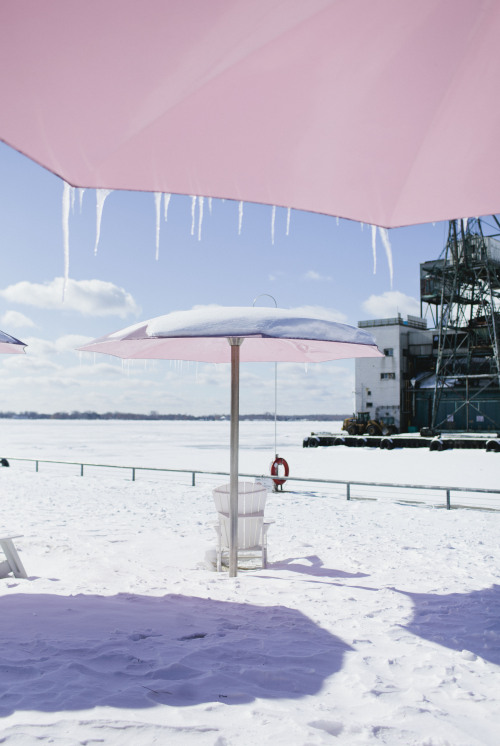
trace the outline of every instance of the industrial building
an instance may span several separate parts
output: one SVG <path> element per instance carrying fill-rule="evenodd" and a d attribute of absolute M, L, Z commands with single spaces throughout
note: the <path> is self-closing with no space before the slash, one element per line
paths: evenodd
<path fill-rule="evenodd" d="M 433 355 L 433 331 L 427 329 L 427 321 L 421 318 L 410 316 L 405 319 L 399 314 L 393 318 L 362 321 L 358 322 L 358 326 L 367 329 L 374 337 L 379 348 L 384 354 L 384 358 L 360 358 L 355 360 L 355 376 L 356 412 L 369 411 L 370 419 L 387 421 L 393 418 L 395 426 L 403 433 L 416 427 L 414 408 L 414 396 L 416 376 L 422 373 L 428 373 L 435 359 Z"/>
<path fill-rule="evenodd" d="M 433 431 L 500 431 L 500 222 L 492 215 L 491 224 L 484 219 L 465 221 L 450 221 L 448 241 L 439 259 L 423 262 L 420 267 L 421 317 L 408 316 L 358 322 L 358 326 L 369 329 L 384 355 L 383 359 L 358 359 L 355 364 L 356 378 L 356 411 L 369 412 L 372 419 L 392 418 L 401 432 L 426 429 Z"/>

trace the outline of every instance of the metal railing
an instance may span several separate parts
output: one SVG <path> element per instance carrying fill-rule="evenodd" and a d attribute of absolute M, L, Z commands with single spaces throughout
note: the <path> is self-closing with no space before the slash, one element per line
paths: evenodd
<path fill-rule="evenodd" d="M 420 485 L 400 483 L 373 482 L 353 480 L 340 480 L 316 478 L 296 477 L 288 476 L 285 481 L 294 482 L 327 485 L 340 485 L 344 487 L 344 496 L 346 500 L 361 499 L 368 499 L 375 500 L 380 498 L 373 496 L 373 488 L 380 488 L 392 490 L 411 490 L 427 494 L 432 493 L 444 494 L 446 498 L 439 503 L 449 511 L 452 507 L 452 493 L 465 493 L 469 495 L 484 494 L 496 495 L 500 498 L 500 490 L 481 488 L 435 485 Z M 137 472 L 156 472 L 191 475 L 191 486 L 196 486 L 196 475 L 229 477 L 229 472 L 135 466 L 102 464 L 54 460 L 12 457 L 6 460 L 11 461 L 30 462 L 35 464 L 35 471 L 39 473 L 39 464 L 55 464 L 69 466 L 78 466 L 80 470 L 80 476 L 84 477 L 85 467 L 126 470 L 131 472 L 131 479 L 135 482 Z M 239 472 L 239 477 L 272 480 L 270 475 L 243 473 Z M 412 501 L 400 497 L 399 501 L 410 502 L 429 503 L 429 499 L 423 499 Z M 484 505 L 456 505 L 453 507 L 474 507 L 480 509 L 486 509 Z M 500 510 L 500 499 L 495 507 L 487 506 L 487 509 Z M 353 494 L 353 488 L 361 488 L 361 493 Z M 284 477 L 277 475 L 280 479 Z"/>

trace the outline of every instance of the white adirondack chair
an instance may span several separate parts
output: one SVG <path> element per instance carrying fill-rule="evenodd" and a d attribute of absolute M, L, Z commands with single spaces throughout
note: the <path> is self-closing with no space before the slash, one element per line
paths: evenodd
<path fill-rule="evenodd" d="M 274 521 L 270 520 L 264 521 L 264 512 L 267 495 L 267 489 L 261 484 L 246 482 L 238 482 L 238 560 L 260 559 L 263 569 L 267 564 L 267 534 L 269 527 Z M 219 520 L 215 527 L 217 535 L 217 571 L 221 572 L 223 564 L 228 561 L 229 551 L 230 522 L 229 517 L 230 485 L 226 484 L 213 489 L 213 496 Z"/>
<path fill-rule="evenodd" d="M 0 537 L 0 548 L 3 552 L 7 560 L 0 562 L 0 578 L 12 572 L 15 577 L 22 578 L 27 578 L 27 574 L 21 561 L 13 541 L 15 538 L 19 538 L 20 535 L 12 535 L 8 536 Z"/>

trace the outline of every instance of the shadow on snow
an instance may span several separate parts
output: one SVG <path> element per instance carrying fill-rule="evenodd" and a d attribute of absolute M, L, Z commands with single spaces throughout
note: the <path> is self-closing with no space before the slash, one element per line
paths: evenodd
<path fill-rule="evenodd" d="M 286 570 L 302 574 L 309 575 L 320 578 L 322 577 L 333 578 L 357 578 L 368 577 L 368 574 L 363 572 L 351 573 L 336 569 L 324 567 L 323 561 L 316 555 L 307 555 L 309 556 L 288 558 L 274 562 L 268 565 L 268 568 L 279 570 Z"/>
<path fill-rule="evenodd" d="M 110 597 L 91 595 L 70 596 L 14 594 L 0 599 L 0 715 L 4 716 L 16 710 L 59 711 L 85 709 L 100 706 L 123 708 L 151 707 L 159 704 L 185 706 L 214 701 L 234 704 L 252 701 L 256 698 L 297 698 L 318 693 L 327 677 L 341 670 L 344 654 L 350 647 L 314 623 L 299 611 L 280 606 L 257 606 L 177 595 L 156 597 L 122 594 Z"/>
<path fill-rule="evenodd" d="M 414 605 L 413 617 L 410 623 L 403 626 L 413 634 L 454 650 L 470 652 L 495 664 L 500 664 L 500 585 L 495 584 L 490 587 L 464 594 L 457 593 L 440 595 L 411 593 L 402 591 L 396 591 L 408 597 Z"/>

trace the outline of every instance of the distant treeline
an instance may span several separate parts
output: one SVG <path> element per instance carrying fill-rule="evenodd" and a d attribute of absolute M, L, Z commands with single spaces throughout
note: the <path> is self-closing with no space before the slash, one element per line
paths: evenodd
<path fill-rule="evenodd" d="M 0 418 L 9 419 L 41 419 L 64 420 L 162 420 L 217 421 L 231 418 L 228 414 L 217 414 L 200 416 L 181 414 L 161 414 L 154 412 L 147 414 L 109 412 L 101 414 L 93 411 L 77 412 L 58 412 L 51 414 L 47 414 L 30 411 L 17 413 L 13 412 L 0 412 Z M 280 421 L 308 420 L 325 421 L 332 421 L 343 419 L 349 415 L 341 414 L 337 415 L 331 414 L 311 414 L 307 415 L 277 415 L 276 419 Z M 275 415 L 270 413 L 262 414 L 240 414 L 240 420 L 259 420 L 266 421 L 275 419 Z"/>

